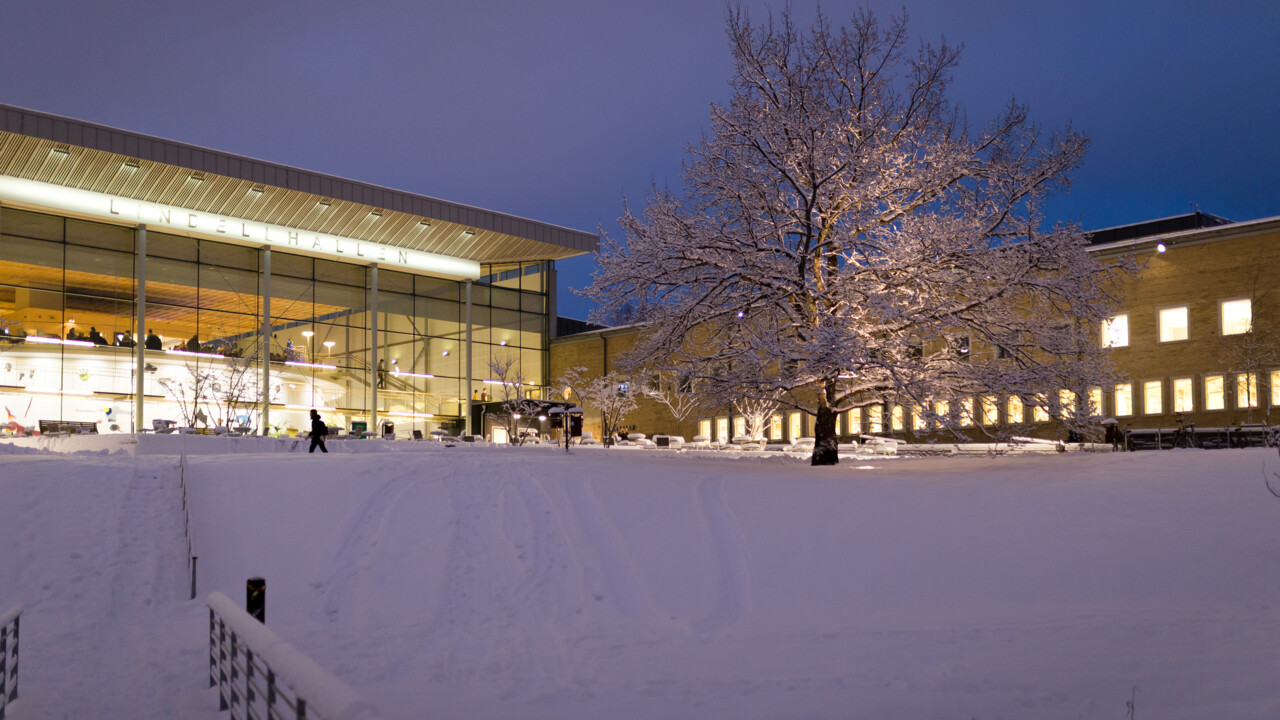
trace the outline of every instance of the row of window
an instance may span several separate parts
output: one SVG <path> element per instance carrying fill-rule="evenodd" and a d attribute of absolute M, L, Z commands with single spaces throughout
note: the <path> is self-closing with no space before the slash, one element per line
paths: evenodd
<path fill-rule="evenodd" d="M 1056 398 L 1038 397 L 1028 405 L 1020 396 L 964 398 L 958 401 L 936 401 L 927 413 L 922 406 L 874 405 L 850 410 L 837 417 L 836 434 L 879 433 L 890 431 L 930 431 L 947 420 L 961 427 L 971 427 L 976 423 L 989 427 L 1025 423 L 1029 414 L 1031 423 L 1047 423 L 1054 414 L 1072 415 L 1076 410 L 1076 393 L 1062 389 Z M 1112 414 L 1117 417 L 1162 415 L 1168 412 L 1181 413 L 1227 410 L 1229 399 L 1237 409 L 1257 408 L 1261 405 L 1257 373 L 1232 375 L 1212 374 L 1202 376 L 1198 401 L 1193 377 L 1174 378 L 1167 382 L 1172 395 L 1166 397 L 1164 379 L 1119 383 L 1113 387 Z M 746 417 L 737 416 L 700 420 L 700 434 L 728 440 L 731 420 L 733 436 L 749 435 Z M 786 416 L 787 439 L 801 437 L 812 427 L 812 417 L 794 411 Z M 1088 414 L 1100 418 L 1105 408 L 1102 388 L 1091 388 L 1088 394 Z M 766 423 L 764 435 L 771 440 L 783 440 L 784 417 L 775 413 Z M 1280 408 L 1280 369 L 1269 373 L 1269 404 Z"/>
<path fill-rule="evenodd" d="M 1252 319 L 1252 306 L 1249 298 L 1223 300 L 1219 301 L 1219 331 L 1222 336 L 1241 335 L 1250 332 Z M 1181 305 L 1157 309 L 1157 336 L 1160 343 L 1184 341 L 1189 339 L 1189 305 Z M 1130 320 L 1128 312 L 1111 316 L 1102 324 L 1102 347 L 1128 347 Z"/>

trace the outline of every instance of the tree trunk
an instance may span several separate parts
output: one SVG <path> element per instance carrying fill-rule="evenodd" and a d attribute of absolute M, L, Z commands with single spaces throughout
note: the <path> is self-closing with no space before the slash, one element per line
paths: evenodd
<path fill-rule="evenodd" d="M 826 386 L 819 394 L 819 401 L 814 430 L 815 444 L 811 462 L 813 466 L 838 464 L 838 442 L 836 434 L 836 427 L 837 413 L 830 407 L 828 399 L 831 386 Z"/>

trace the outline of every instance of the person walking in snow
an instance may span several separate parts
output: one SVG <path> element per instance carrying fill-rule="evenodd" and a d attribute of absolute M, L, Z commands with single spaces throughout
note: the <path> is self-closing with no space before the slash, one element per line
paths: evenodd
<path fill-rule="evenodd" d="M 328 434 L 327 427 L 320 417 L 319 412 L 313 409 L 310 411 L 311 423 L 311 428 L 310 435 L 311 443 L 308 452 L 313 453 L 318 446 L 323 453 L 328 453 L 324 443 L 324 436 Z"/>

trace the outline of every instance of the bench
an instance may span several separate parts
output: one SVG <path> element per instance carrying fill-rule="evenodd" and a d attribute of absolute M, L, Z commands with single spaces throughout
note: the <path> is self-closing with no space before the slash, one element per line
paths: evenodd
<path fill-rule="evenodd" d="M 70 421 L 48 420 L 38 420 L 41 435 L 68 434 L 72 435 L 79 434 L 97 434 L 97 423 L 88 421 Z"/>

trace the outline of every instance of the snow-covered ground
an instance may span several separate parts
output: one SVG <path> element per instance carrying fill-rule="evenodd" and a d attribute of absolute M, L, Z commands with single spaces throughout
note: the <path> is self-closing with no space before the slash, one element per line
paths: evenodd
<path fill-rule="evenodd" d="M 1274 450 L 1188 451 L 983 458 L 849 459 L 836 468 L 815 468 L 777 453 L 712 457 L 634 450 L 457 447 L 353 440 L 327 456 L 283 453 L 278 441 L 145 437 L 134 445 L 95 437 L 53 441 L 62 454 L 35 451 L 33 442 L 0 443 L 0 609 L 24 604 L 20 700 L 10 708 L 13 718 L 216 718 L 217 700 L 205 686 L 205 604 L 188 600 L 175 446 L 185 442 L 202 597 L 216 589 L 242 602 L 247 576 L 267 578 L 267 624 L 372 701 L 386 718 L 1123 718 L 1133 697 L 1138 718 L 1280 718 L 1280 504 L 1262 484 L 1280 465 Z"/>

